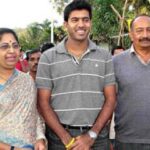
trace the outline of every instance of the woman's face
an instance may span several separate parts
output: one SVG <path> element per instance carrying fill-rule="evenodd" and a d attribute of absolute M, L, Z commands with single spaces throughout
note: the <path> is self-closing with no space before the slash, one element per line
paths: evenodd
<path fill-rule="evenodd" d="M 20 50 L 20 48 L 19 43 L 18 43 L 13 35 L 14 34 L 8 33 L 6 33 L 2 35 L 0 42 L 0 68 L 7 69 L 14 69 L 17 62 L 19 58 Z"/>

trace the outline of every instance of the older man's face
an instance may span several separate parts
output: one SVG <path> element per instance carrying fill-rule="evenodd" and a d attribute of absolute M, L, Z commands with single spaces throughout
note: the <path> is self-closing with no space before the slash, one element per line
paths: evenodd
<path fill-rule="evenodd" d="M 134 46 L 138 48 L 149 48 L 150 46 L 150 17 L 146 16 L 140 16 L 142 17 L 138 17 L 133 23 L 132 29 L 131 29 L 130 33 L 130 37 L 132 41 Z"/>

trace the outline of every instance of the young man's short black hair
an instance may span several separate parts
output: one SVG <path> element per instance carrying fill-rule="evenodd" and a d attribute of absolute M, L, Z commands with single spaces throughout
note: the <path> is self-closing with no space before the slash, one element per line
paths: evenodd
<path fill-rule="evenodd" d="M 75 10 L 83 10 L 84 9 L 88 11 L 89 12 L 90 20 L 92 17 L 92 8 L 90 4 L 85 0 L 74 0 L 74 1 L 67 5 L 64 11 L 64 21 L 66 21 L 67 23 L 70 13 Z"/>

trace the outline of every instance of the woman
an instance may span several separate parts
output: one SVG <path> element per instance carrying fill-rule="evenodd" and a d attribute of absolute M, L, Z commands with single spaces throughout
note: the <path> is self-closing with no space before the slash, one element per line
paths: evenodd
<path fill-rule="evenodd" d="M 15 69 L 15 66 L 19 58 L 20 52 L 20 48 L 18 38 L 16 34 L 13 30 L 6 28 L 0 28 L 0 150 L 23 150 L 28 149 L 41 150 L 45 150 L 45 145 L 44 126 L 38 114 L 36 106 L 36 90 L 34 84 L 34 82 L 29 75 Z"/>

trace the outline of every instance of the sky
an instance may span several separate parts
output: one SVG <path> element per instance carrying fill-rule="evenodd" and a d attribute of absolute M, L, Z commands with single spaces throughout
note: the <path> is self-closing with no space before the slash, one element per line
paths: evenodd
<path fill-rule="evenodd" d="M 50 0 L 0 0 L 0 7 L 1 5 L 0 12 L 0 27 L 17 28 L 24 28 L 28 25 L 34 22 L 37 22 L 42 23 L 45 19 L 49 19 L 49 20 L 53 17 L 57 21 L 56 25 L 61 25 L 63 21 L 63 17 L 57 13 L 52 8 L 52 4 L 48 1 Z"/>

